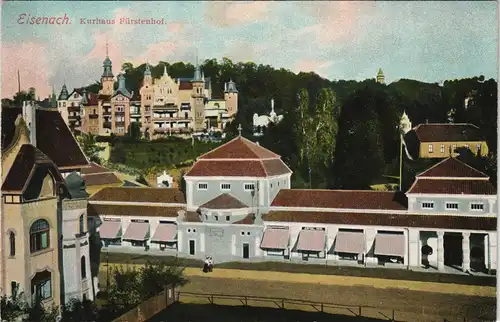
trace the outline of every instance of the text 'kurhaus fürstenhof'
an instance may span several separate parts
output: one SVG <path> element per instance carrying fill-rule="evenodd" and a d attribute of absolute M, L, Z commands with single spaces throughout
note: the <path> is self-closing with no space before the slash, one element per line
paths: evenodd
<path fill-rule="evenodd" d="M 122 17 L 117 19 L 113 18 L 112 19 L 94 18 L 79 18 L 78 23 L 84 25 L 112 25 L 117 24 L 140 25 L 162 25 L 166 24 L 165 18 L 161 18 L 157 19 L 153 18 L 136 18 Z M 34 16 L 29 13 L 22 13 L 17 20 L 18 24 L 39 25 L 65 25 L 72 24 L 72 19 L 66 14 L 58 16 Z"/>

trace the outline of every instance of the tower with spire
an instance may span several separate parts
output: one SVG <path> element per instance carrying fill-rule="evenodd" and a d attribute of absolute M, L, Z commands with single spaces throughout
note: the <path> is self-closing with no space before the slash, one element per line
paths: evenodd
<path fill-rule="evenodd" d="M 101 77 L 101 89 L 99 93 L 99 94 L 104 95 L 112 95 L 113 93 L 114 81 L 114 76 L 112 70 L 112 63 L 109 57 L 108 48 L 108 43 L 106 39 L 106 57 L 104 61 L 103 62 L 103 73 Z"/>
<path fill-rule="evenodd" d="M 385 77 L 383 72 L 381 68 L 379 68 L 376 78 L 376 82 L 378 83 L 385 84 Z"/>
<path fill-rule="evenodd" d="M 192 88 L 192 105 L 194 117 L 194 131 L 200 131 L 205 129 L 205 92 L 204 88 L 205 82 L 198 62 L 197 60 L 193 79 L 191 80 Z"/>
<path fill-rule="evenodd" d="M 57 100 L 57 106 L 58 110 L 66 124 L 69 124 L 68 103 L 69 94 L 67 88 L 66 84 L 64 83 L 62 87 L 61 91 Z"/>
<path fill-rule="evenodd" d="M 225 83 L 224 98 L 228 115 L 230 118 L 234 118 L 236 116 L 238 109 L 238 91 L 236 87 L 236 84 L 230 78 L 229 82 Z"/>
<path fill-rule="evenodd" d="M 152 85 L 153 81 L 152 80 L 152 76 L 149 63 L 146 63 L 146 67 L 144 73 L 144 77 L 143 81 L 144 85 Z"/>

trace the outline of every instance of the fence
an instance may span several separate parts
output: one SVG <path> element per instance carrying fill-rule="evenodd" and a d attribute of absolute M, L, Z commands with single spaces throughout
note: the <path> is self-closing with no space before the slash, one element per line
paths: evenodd
<path fill-rule="evenodd" d="M 373 306 L 361 305 L 348 305 L 301 300 L 296 299 L 238 295 L 230 295 L 206 293 L 177 292 L 177 301 L 182 302 L 182 298 L 198 298 L 206 300 L 211 304 L 228 305 L 227 301 L 239 302 L 243 306 L 252 306 L 257 307 L 261 305 L 250 302 L 270 303 L 273 307 L 281 309 L 288 309 L 303 310 L 308 307 L 314 312 L 353 316 L 358 317 L 365 317 L 382 319 L 390 321 L 416 321 L 421 319 L 414 320 L 406 315 L 412 312 L 404 312 L 393 309 L 383 308 Z M 454 322 L 469 321 L 466 317 L 458 316 L 451 320 L 446 318 L 433 317 L 432 321 Z M 422 321 L 428 322 L 430 317 L 424 315 Z"/>
<path fill-rule="evenodd" d="M 164 291 L 157 295 L 142 303 L 136 307 L 127 312 L 121 316 L 113 320 L 113 322 L 142 322 L 147 320 L 151 318 L 163 310 L 176 301 L 175 296 L 175 289 L 170 287 L 166 287 Z"/>

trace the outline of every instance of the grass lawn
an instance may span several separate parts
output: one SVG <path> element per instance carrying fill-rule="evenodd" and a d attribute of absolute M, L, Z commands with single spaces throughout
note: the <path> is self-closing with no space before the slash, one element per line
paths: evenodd
<path fill-rule="evenodd" d="M 349 267 L 288 263 L 276 262 L 263 262 L 259 263 L 241 262 L 228 262 L 214 265 L 218 268 L 246 270 L 267 271 L 297 273 L 317 274 L 343 276 L 368 277 L 398 280 L 419 281 L 439 283 L 448 283 L 469 285 L 496 286 L 496 280 L 495 276 L 472 276 L 448 274 L 436 273 L 418 272 L 400 269 Z M 106 254 L 109 254 L 109 263 L 136 264 L 143 264 L 148 261 L 161 260 L 170 261 L 177 257 L 161 256 L 152 256 L 132 254 L 108 253 L 101 253 L 101 266 L 106 263 Z M 178 258 L 181 264 L 187 267 L 201 268 L 204 263 L 200 260 Z"/>
<path fill-rule="evenodd" d="M 118 142 L 111 148 L 110 157 L 110 161 L 114 163 L 120 163 L 132 168 L 139 169 L 148 169 L 154 166 L 161 165 L 167 167 L 180 164 L 189 160 L 194 161 L 199 155 L 208 152 L 221 144 L 219 143 L 208 143 L 196 141 L 193 147 L 191 140 L 177 139 L 173 140 L 160 140 L 148 142 L 129 143 L 123 142 Z"/>

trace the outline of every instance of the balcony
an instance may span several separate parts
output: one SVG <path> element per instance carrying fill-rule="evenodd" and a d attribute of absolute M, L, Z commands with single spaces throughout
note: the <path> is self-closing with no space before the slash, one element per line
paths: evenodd
<path fill-rule="evenodd" d="M 191 133 L 194 131 L 190 128 L 176 128 L 162 127 L 160 128 L 155 128 L 154 131 L 155 133 L 164 134 L 174 134 L 187 133 Z"/>
<path fill-rule="evenodd" d="M 89 114 L 89 118 L 92 119 L 96 119 L 100 116 L 97 114 Z"/>
<path fill-rule="evenodd" d="M 115 121 L 115 126 L 118 127 L 124 127 L 125 125 L 125 121 Z"/>
<path fill-rule="evenodd" d="M 125 114 L 125 112 L 123 111 L 115 111 L 115 113 L 114 114 L 118 116 L 124 116 Z"/>
<path fill-rule="evenodd" d="M 130 112 L 131 115 L 139 115 L 141 114 L 141 110 L 139 109 L 131 109 Z"/>
<path fill-rule="evenodd" d="M 103 115 L 111 115 L 111 110 L 104 110 Z"/>
<path fill-rule="evenodd" d="M 180 109 L 182 111 L 190 111 L 191 109 L 190 103 L 182 103 Z"/>
<path fill-rule="evenodd" d="M 80 112 L 80 107 L 78 106 L 71 106 L 67 108 L 69 113 L 74 112 Z"/>
<path fill-rule="evenodd" d="M 162 117 L 153 117 L 152 120 L 155 121 L 164 121 L 168 122 L 183 121 L 192 121 L 192 117 L 182 117 L 176 116 L 178 117 L 172 117 L 164 116 Z"/>
<path fill-rule="evenodd" d="M 103 128 L 111 129 L 112 127 L 112 126 L 111 122 L 107 121 L 109 122 L 103 122 Z"/>

